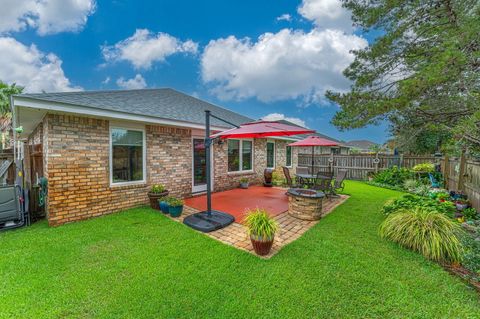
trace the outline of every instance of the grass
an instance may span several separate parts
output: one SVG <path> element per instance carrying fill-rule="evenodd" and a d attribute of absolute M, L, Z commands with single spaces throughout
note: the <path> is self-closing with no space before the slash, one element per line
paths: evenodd
<path fill-rule="evenodd" d="M 434 263 L 393 243 L 380 239 L 377 229 L 383 218 L 379 211 L 383 201 L 401 194 L 395 191 L 378 188 L 357 182 L 348 182 L 346 190 L 352 197 L 300 238 L 284 248 L 270 260 L 264 260 L 211 239 L 163 216 L 148 208 L 133 209 L 117 214 L 55 228 L 48 228 L 44 222 L 31 227 L 0 234 L 0 317 L 45 318 L 163 318 L 254 318 L 352 318 L 356 317 L 383 318 L 478 318 L 480 314 L 479 298 L 475 291 Z"/>

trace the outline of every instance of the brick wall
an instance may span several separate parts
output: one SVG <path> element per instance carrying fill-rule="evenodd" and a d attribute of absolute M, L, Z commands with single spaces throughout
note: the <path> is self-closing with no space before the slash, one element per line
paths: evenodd
<path fill-rule="evenodd" d="M 49 224 L 54 226 L 69 222 L 101 215 L 148 203 L 147 193 L 152 183 L 161 183 L 166 185 L 173 195 L 180 196 L 185 196 L 191 193 L 191 159 L 185 155 L 185 150 L 190 151 L 191 147 L 190 130 L 152 126 L 146 126 L 147 164 L 147 183 L 139 185 L 119 186 L 110 186 L 109 167 L 109 122 L 106 120 L 72 116 L 51 114 L 47 116 L 44 122 L 45 155 L 46 175 L 49 181 L 49 195 L 48 204 Z"/>
<path fill-rule="evenodd" d="M 110 145 L 109 128 L 110 124 L 108 120 L 57 114 L 48 114 L 43 121 L 43 126 L 32 135 L 32 142 L 41 138 L 44 142 L 43 147 L 45 176 L 49 179 L 48 214 L 49 224 L 53 226 L 111 213 L 128 208 L 149 203 L 147 193 L 151 184 L 158 183 L 164 184 L 172 195 L 182 197 L 190 196 L 192 188 L 192 131 L 187 129 L 149 125 L 145 125 L 147 152 L 147 170 L 146 183 L 138 185 L 120 186 L 110 186 L 109 163 L 109 149 Z M 238 187 L 240 178 L 247 176 L 253 184 L 263 184 L 263 172 L 266 166 L 266 139 L 254 139 L 254 168 L 252 173 L 227 173 L 227 143 L 214 145 L 214 190 L 219 191 Z M 279 169 L 285 164 L 285 147 L 289 142 L 276 141 L 276 164 Z"/>

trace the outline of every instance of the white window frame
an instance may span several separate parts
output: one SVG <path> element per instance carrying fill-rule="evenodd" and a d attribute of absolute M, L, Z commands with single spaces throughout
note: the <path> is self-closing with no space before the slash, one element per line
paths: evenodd
<path fill-rule="evenodd" d="M 254 152 L 255 154 L 254 147 L 254 143 L 253 139 L 228 139 L 227 142 L 227 170 L 228 174 L 249 173 L 253 172 L 254 170 Z M 231 140 L 239 141 L 239 170 L 235 171 L 230 171 L 228 165 L 228 141 Z M 243 170 L 243 141 L 247 141 L 251 142 L 251 147 L 252 145 L 251 152 L 252 152 L 251 157 L 251 169 L 247 170 Z"/>
<path fill-rule="evenodd" d="M 146 134 L 145 127 L 122 125 L 110 125 L 109 132 L 109 168 L 110 186 L 115 187 L 133 185 L 146 184 L 146 173 L 147 175 L 146 166 L 146 154 L 147 156 L 146 147 Z M 112 133 L 113 129 L 118 129 L 136 131 L 142 131 L 142 150 L 143 156 L 142 160 L 143 170 L 143 179 L 138 181 L 120 182 L 113 182 L 113 148 Z"/>
<path fill-rule="evenodd" d="M 287 145 L 285 149 L 285 161 L 286 161 L 285 163 L 286 167 L 291 168 L 293 165 L 293 147 Z M 288 163 L 288 154 L 287 150 L 289 147 L 291 151 L 290 154 L 290 165 L 286 164 Z"/>
<path fill-rule="evenodd" d="M 266 149 L 265 150 L 266 152 L 267 168 L 275 169 L 276 165 L 276 145 L 275 141 L 267 141 Z M 273 144 L 273 166 L 271 167 L 268 166 L 268 145 L 269 143 Z"/>

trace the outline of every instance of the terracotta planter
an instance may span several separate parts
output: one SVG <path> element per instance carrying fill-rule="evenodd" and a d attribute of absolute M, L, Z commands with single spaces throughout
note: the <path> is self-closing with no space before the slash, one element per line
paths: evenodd
<path fill-rule="evenodd" d="M 250 235 L 251 242 L 255 252 L 259 255 L 262 256 L 268 255 L 270 251 L 274 241 L 274 237 L 268 240 L 257 237 L 252 235 L 251 237 Z"/>
<path fill-rule="evenodd" d="M 159 203 L 159 199 L 161 199 L 163 197 L 168 196 L 169 192 L 170 191 L 165 191 L 161 193 L 153 193 L 149 192 L 148 195 L 150 201 L 150 205 L 152 209 L 160 210 Z"/>

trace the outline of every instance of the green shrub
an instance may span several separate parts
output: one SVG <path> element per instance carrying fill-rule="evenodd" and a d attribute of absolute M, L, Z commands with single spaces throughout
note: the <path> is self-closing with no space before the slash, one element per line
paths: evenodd
<path fill-rule="evenodd" d="M 444 262 L 460 262 L 463 255 L 462 245 L 460 240 L 461 230 L 460 226 L 445 215 L 429 210 L 421 208 L 409 209 L 405 209 L 400 211 L 387 217 L 380 227 L 380 234 L 382 238 L 388 239 L 414 251 L 419 252 L 427 258 L 435 261 Z"/>
<path fill-rule="evenodd" d="M 418 164 L 413 167 L 413 171 L 418 172 L 422 172 L 433 173 L 435 170 L 435 165 L 432 163 L 421 163 L 423 164 Z"/>
<path fill-rule="evenodd" d="M 257 208 L 257 209 L 248 211 L 244 220 L 244 223 L 247 228 L 247 231 L 250 236 L 259 237 L 265 239 L 269 239 L 273 238 L 279 227 L 277 223 L 274 218 L 270 217 L 266 210 Z"/>
<path fill-rule="evenodd" d="M 398 168 L 397 166 L 393 166 L 393 167 L 379 172 L 374 176 L 373 181 L 377 183 L 390 185 L 393 186 L 403 186 L 405 180 L 413 178 L 413 174 L 410 170 L 403 168 Z"/>
<path fill-rule="evenodd" d="M 472 207 L 471 207 L 464 209 L 462 212 L 462 214 L 465 218 L 470 220 L 474 219 L 478 219 L 479 216 L 478 215 L 477 210 Z"/>
<path fill-rule="evenodd" d="M 407 191 L 413 192 L 420 184 L 418 180 L 412 179 L 408 179 L 404 181 L 403 185 L 404 189 L 409 190 Z"/>
<path fill-rule="evenodd" d="M 421 184 L 415 188 L 412 192 L 420 196 L 428 196 L 431 190 L 431 187 L 429 185 L 423 184 Z"/>
<path fill-rule="evenodd" d="M 388 201 L 387 201 L 382 208 L 382 214 L 389 215 L 396 212 L 400 210 L 406 209 L 411 210 L 411 209 L 420 208 L 445 214 L 445 215 L 452 216 L 456 209 L 454 204 L 451 202 L 441 202 L 425 197 L 418 196 L 410 194 L 407 194 L 397 199 Z"/>
<path fill-rule="evenodd" d="M 475 239 L 469 234 L 465 234 L 465 236 L 462 236 L 462 244 L 464 249 L 463 252 L 462 265 L 467 269 L 480 276 L 480 241 Z"/>
<path fill-rule="evenodd" d="M 155 184 L 151 186 L 151 188 L 150 192 L 153 193 L 157 194 L 162 193 L 166 190 L 165 186 L 161 184 Z"/>

